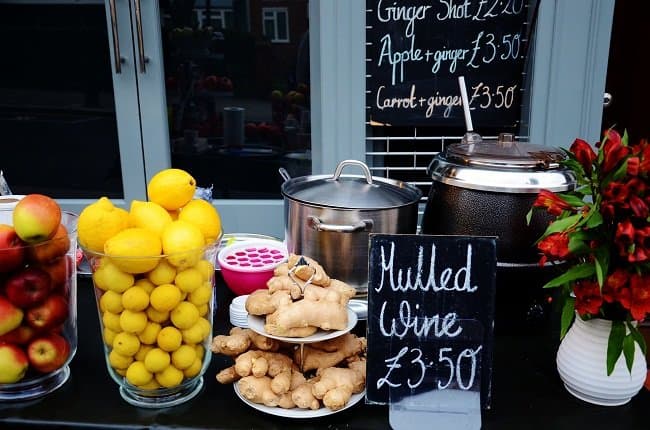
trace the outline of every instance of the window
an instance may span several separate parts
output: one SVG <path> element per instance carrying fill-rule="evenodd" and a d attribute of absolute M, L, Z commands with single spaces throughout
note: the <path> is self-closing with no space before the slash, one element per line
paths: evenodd
<path fill-rule="evenodd" d="M 288 13 L 286 8 L 263 8 L 263 33 L 272 43 L 289 43 Z"/>
<path fill-rule="evenodd" d="M 205 9 L 194 9 L 197 16 L 198 27 L 201 28 L 211 26 L 216 30 L 220 30 L 227 29 L 232 27 L 232 16 L 233 18 L 232 10 L 228 9 L 210 9 L 208 18 L 208 11 Z"/>

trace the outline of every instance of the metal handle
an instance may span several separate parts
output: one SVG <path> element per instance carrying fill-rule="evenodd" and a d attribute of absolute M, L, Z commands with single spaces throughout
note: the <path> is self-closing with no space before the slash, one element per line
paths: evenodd
<path fill-rule="evenodd" d="M 121 71 L 121 64 L 122 60 L 120 52 L 118 28 L 117 25 L 117 18 L 115 0 L 109 0 L 110 15 L 112 31 L 112 37 L 114 52 L 115 73 L 120 75 Z"/>
<path fill-rule="evenodd" d="M 603 98 L 603 106 L 606 107 L 610 106 L 613 98 L 611 94 L 607 92 L 605 92 Z"/>
<path fill-rule="evenodd" d="M 369 220 L 362 220 L 352 225 L 346 225 L 328 224 L 322 223 L 320 219 L 313 215 L 307 217 L 307 225 L 311 228 L 318 231 L 331 232 L 349 233 L 363 231 L 370 231 L 373 226 L 373 221 L 368 219 Z"/>
<path fill-rule="evenodd" d="M 332 178 L 334 180 L 338 180 L 341 174 L 344 167 L 347 166 L 354 165 L 360 167 L 363 171 L 366 180 L 369 185 L 372 185 L 373 181 L 370 171 L 368 167 L 365 163 L 357 160 L 342 160 L 338 165 L 336 169 Z"/>
<path fill-rule="evenodd" d="M 140 73 L 146 73 L 146 65 L 147 59 L 145 56 L 144 44 L 143 35 L 142 25 L 141 6 L 141 0 L 134 0 L 134 5 L 136 21 L 136 27 L 138 44 L 139 64 Z"/>
<path fill-rule="evenodd" d="M 279 173 L 284 180 L 284 182 L 286 182 L 290 180 L 291 178 L 290 174 L 288 172 L 284 167 L 281 167 L 278 169 Z"/>

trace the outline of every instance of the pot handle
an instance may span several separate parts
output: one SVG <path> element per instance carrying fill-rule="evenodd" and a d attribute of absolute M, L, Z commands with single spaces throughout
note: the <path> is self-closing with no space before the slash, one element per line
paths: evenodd
<path fill-rule="evenodd" d="M 313 215 L 307 217 L 307 225 L 311 228 L 318 231 L 348 233 L 364 231 L 368 231 L 372 230 L 373 225 L 373 221 L 369 219 L 360 221 L 352 225 L 344 225 L 330 224 L 322 223 L 320 219 Z"/>
<path fill-rule="evenodd" d="M 342 160 L 338 165 L 333 175 L 332 180 L 338 180 L 341 174 L 343 169 L 345 166 L 354 165 L 360 167 L 363 171 L 366 180 L 369 185 L 372 185 L 373 181 L 370 171 L 368 167 L 365 163 L 357 160 Z"/>
<path fill-rule="evenodd" d="M 284 182 L 286 182 L 290 180 L 291 178 L 290 174 L 288 172 L 284 167 L 281 167 L 278 169 L 279 173 L 284 180 Z"/>

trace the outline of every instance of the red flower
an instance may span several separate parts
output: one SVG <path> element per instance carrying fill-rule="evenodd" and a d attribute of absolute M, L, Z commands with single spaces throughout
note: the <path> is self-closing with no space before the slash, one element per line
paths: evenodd
<path fill-rule="evenodd" d="M 619 222 L 616 228 L 615 238 L 615 242 L 619 250 L 619 254 L 622 256 L 627 256 L 629 252 L 630 248 L 634 243 L 634 236 L 635 234 L 634 227 L 629 220 L 624 220 L 626 221 Z"/>
<path fill-rule="evenodd" d="M 562 260 L 569 256 L 570 254 L 568 247 L 569 239 L 566 233 L 554 233 L 546 237 L 539 242 L 537 246 L 538 248 L 545 256 L 554 260 Z"/>
<path fill-rule="evenodd" d="M 631 176 L 637 176 L 639 173 L 640 161 L 639 157 L 629 157 L 627 160 L 627 174 Z"/>
<path fill-rule="evenodd" d="M 606 138 L 602 147 L 604 158 L 602 168 L 603 173 L 607 173 L 616 167 L 629 153 L 629 149 L 622 145 L 620 134 L 613 130 L 608 130 L 605 134 Z"/>
<path fill-rule="evenodd" d="M 606 185 L 602 192 L 604 199 L 610 203 L 625 204 L 629 193 L 629 185 L 619 182 L 613 181 Z"/>
<path fill-rule="evenodd" d="M 579 163 L 580 163 L 587 174 L 591 174 L 592 170 L 593 161 L 597 159 L 597 155 L 592 148 L 590 144 L 585 141 L 581 139 L 576 139 L 572 145 L 571 144 L 570 150 L 575 156 Z"/>
<path fill-rule="evenodd" d="M 600 289 L 597 282 L 593 280 L 587 280 L 583 279 L 575 282 L 573 286 L 573 290 L 576 298 L 575 305 L 575 310 L 582 316 L 588 314 L 597 315 L 603 302 L 603 297 L 601 296 Z"/>
<path fill-rule="evenodd" d="M 630 289 L 628 288 L 629 274 L 626 270 L 621 269 L 617 269 L 606 278 L 602 291 L 602 295 L 604 300 L 609 303 L 618 302 L 626 309 L 630 309 Z"/>
<path fill-rule="evenodd" d="M 639 321 L 645 319 L 646 314 L 650 312 L 650 276 L 646 275 L 633 274 L 630 278 L 630 288 L 632 297 L 630 310 L 632 318 Z"/>
<path fill-rule="evenodd" d="M 647 218 L 649 214 L 649 210 L 646 204 L 643 199 L 642 199 L 637 195 L 631 195 L 629 198 L 629 206 L 635 216 L 639 218 L 643 218 L 643 219 Z"/>
<path fill-rule="evenodd" d="M 635 230 L 634 239 L 634 244 L 633 251 L 628 256 L 628 261 L 633 263 L 636 262 L 644 262 L 648 260 L 650 252 L 650 226 L 646 226 Z"/>
<path fill-rule="evenodd" d="M 554 193 L 550 191 L 546 190 L 541 190 L 532 206 L 546 208 L 549 213 L 556 216 L 560 215 L 564 210 L 573 210 L 572 206 L 570 205 L 560 197 Z"/>

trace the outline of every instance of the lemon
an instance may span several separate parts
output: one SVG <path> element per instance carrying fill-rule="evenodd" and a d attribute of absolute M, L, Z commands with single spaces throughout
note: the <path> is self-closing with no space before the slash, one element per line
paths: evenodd
<path fill-rule="evenodd" d="M 157 342 L 157 336 L 161 329 L 161 324 L 151 321 L 147 323 L 145 328 L 138 336 L 139 340 L 144 344 L 151 345 Z"/>
<path fill-rule="evenodd" d="M 120 315 L 112 313 L 107 311 L 102 314 L 102 322 L 104 327 L 109 329 L 116 333 L 123 331 L 120 324 Z"/>
<path fill-rule="evenodd" d="M 202 361 L 200 358 L 196 358 L 192 364 L 187 368 L 183 370 L 184 376 L 187 378 L 191 378 L 197 376 L 200 372 L 202 368 Z"/>
<path fill-rule="evenodd" d="M 109 238 L 128 227 L 128 212 L 121 208 L 115 207 L 111 201 L 106 197 L 102 197 L 95 202 L 85 207 L 79 215 L 77 222 L 77 232 L 79 244 L 84 248 L 91 251 L 100 253 L 104 251 L 104 244 Z"/>
<path fill-rule="evenodd" d="M 207 303 L 205 304 L 204 304 L 197 306 L 197 308 L 199 312 L 199 316 L 203 317 L 206 316 L 209 310 L 209 307 Z"/>
<path fill-rule="evenodd" d="M 165 208 L 156 203 L 151 201 L 147 202 L 146 201 L 132 200 L 128 218 L 129 226 L 144 228 L 150 230 L 158 236 L 160 236 L 164 227 L 173 220 L 172 218 Z"/>
<path fill-rule="evenodd" d="M 150 296 L 150 303 L 153 308 L 160 312 L 168 312 L 175 308 L 181 300 L 181 292 L 179 288 L 172 284 L 164 284 L 154 288 Z"/>
<path fill-rule="evenodd" d="M 154 373 L 159 372 L 163 370 L 170 365 L 171 358 L 169 353 L 159 348 L 154 348 L 145 355 L 144 363 L 147 370 Z"/>
<path fill-rule="evenodd" d="M 220 215 L 214 206 L 210 203 L 202 199 L 194 199 L 183 206 L 179 214 L 178 219 L 188 222 L 197 226 L 201 231 L 207 244 L 214 242 L 221 236 L 222 231 Z"/>
<path fill-rule="evenodd" d="M 158 347 L 165 351 L 169 352 L 173 352 L 181 346 L 182 340 L 182 335 L 180 331 L 176 328 L 171 326 L 167 326 L 160 330 L 157 337 L 157 343 Z"/>
<path fill-rule="evenodd" d="M 117 314 L 121 313 L 124 309 L 122 305 L 122 294 L 116 292 L 111 290 L 108 290 L 102 294 L 99 304 L 100 304 L 100 310 L 103 312 L 108 311 Z"/>
<path fill-rule="evenodd" d="M 124 308 L 125 309 L 137 312 L 140 311 L 144 311 L 149 305 L 149 294 L 145 290 L 145 289 L 139 286 L 132 286 L 123 293 L 121 299 L 121 303 Z"/>
<path fill-rule="evenodd" d="M 174 280 L 175 285 L 183 292 L 189 293 L 195 290 L 203 284 L 204 278 L 200 270 L 195 266 L 178 272 Z"/>
<path fill-rule="evenodd" d="M 117 333 L 115 331 L 105 327 L 103 331 L 103 335 L 104 341 L 107 346 L 112 347 L 113 342 L 115 337 Z"/>
<path fill-rule="evenodd" d="M 212 296 L 212 284 L 209 282 L 204 282 L 202 285 L 190 293 L 188 295 L 188 301 L 198 307 L 204 304 L 208 304 Z"/>
<path fill-rule="evenodd" d="M 192 365 L 196 359 L 196 352 L 195 348 L 189 345 L 182 345 L 171 354 L 171 361 L 174 367 L 180 370 L 184 370 Z"/>
<path fill-rule="evenodd" d="M 137 387 L 143 390 L 155 390 L 161 387 L 159 383 L 157 382 L 155 378 L 152 378 L 148 383 L 140 385 Z"/>
<path fill-rule="evenodd" d="M 148 321 L 146 313 L 142 311 L 139 312 L 131 311 L 127 309 L 120 314 L 119 319 L 119 323 L 122 331 L 129 333 L 138 334 L 142 332 L 145 328 Z"/>
<path fill-rule="evenodd" d="M 109 360 L 109 364 L 115 369 L 127 369 L 129 365 L 133 362 L 133 357 L 121 355 L 117 351 L 113 350 L 109 354 L 108 358 Z"/>
<path fill-rule="evenodd" d="M 152 270 L 147 274 L 147 279 L 151 282 L 156 285 L 168 284 L 173 282 L 177 274 L 176 267 L 172 265 L 165 259 L 161 259 L 158 265 Z"/>
<path fill-rule="evenodd" d="M 169 319 L 169 311 L 159 311 L 154 308 L 150 305 L 145 311 L 150 321 L 158 323 L 163 323 Z"/>
<path fill-rule="evenodd" d="M 183 342 L 190 344 L 196 344 L 202 342 L 207 336 L 211 331 L 211 327 L 209 321 L 203 318 L 199 318 L 195 324 L 189 328 L 181 331 L 182 337 Z"/>
<path fill-rule="evenodd" d="M 155 374 L 156 381 L 163 387 L 170 388 L 178 385 L 183 381 L 184 375 L 182 371 L 170 365 L 162 371 Z"/>
<path fill-rule="evenodd" d="M 113 350 L 121 355 L 126 356 L 134 356 L 138 351 L 140 347 L 140 342 L 137 336 L 133 334 L 126 332 L 121 332 L 116 335 L 112 344 Z"/>
<path fill-rule="evenodd" d="M 123 271 L 134 274 L 145 273 L 155 268 L 159 260 L 156 256 L 160 256 L 162 249 L 161 242 L 158 236 L 149 230 L 143 228 L 131 227 L 121 231 L 107 240 L 104 246 L 104 252 L 111 257 L 111 261 Z"/>
<path fill-rule="evenodd" d="M 119 374 L 119 375 L 124 377 L 126 374 L 126 369 L 114 369 L 117 374 Z"/>
<path fill-rule="evenodd" d="M 139 361 L 144 362 L 146 355 L 149 351 L 153 350 L 155 348 L 151 345 L 141 344 L 140 348 L 136 354 L 134 356 L 135 360 Z"/>
<path fill-rule="evenodd" d="M 176 306 L 171 312 L 170 317 L 172 322 L 174 326 L 182 330 L 187 329 L 191 327 L 197 322 L 200 317 L 199 312 L 196 306 L 189 302 L 183 301 Z"/>
<path fill-rule="evenodd" d="M 214 274 L 215 268 L 213 264 L 209 260 L 203 259 L 198 261 L 194 268 L 198 270 L 202 275 L 204 280 L 210 280 Z"/>
<path fill-rule="evenodd" d="M 196 181 L 189 173 L 181 169 L 169 168 L 158 172 L 151 178 L 147 186 L 149 200 L 158 204 L 170 211 L 178 209 L 184 206 L 193 198 L 196 188 Z"/>
<path fill-rule="evenodd" d="M 135 361 L 128 366 L 126 373 L 126 378 L 128 382 L 134 385 L 139 386 L 149 383 L 153 378 L 153 373 L 147 370 L 144 364 L 139 361 Z"/>
<path fill-rule="evenodd" d="M 108 259 L 104 258 L 99 266 L 92 275 L 94 284 L 98 288 L 105 291 L 110 290 L 119 293 L 121 293 L 133 285 L 134 281 L 133 275 L 125 272 L 120 269 Z"/>
<path fill-rule="evenodd" d="M 195 347 L 196 354 L 197 358 L 202 359 L 205 352 L 205 349 L 203 345 L 201 344 L 196 344 Z"/>
<path fill-rule="evenodd" d="M 134 285 L 141 287 L 148 293 L 146 294 L 151 294 L 156 285 L 149 280 L 145 278 L 142 278 L 135 281 Z M 165 260 L 160 260 L 163 261 Z"/>
<path fill-rule="evenodd" d="M 173 221 L 165 227 L 162 233 L 162 249 L 167 258 L 170 263 L 178 268 L 183 269 L 193 266 L 201 259 L 205 242 L 201 230 L 193 224 L 179 219 L 180 220 Z"/>

